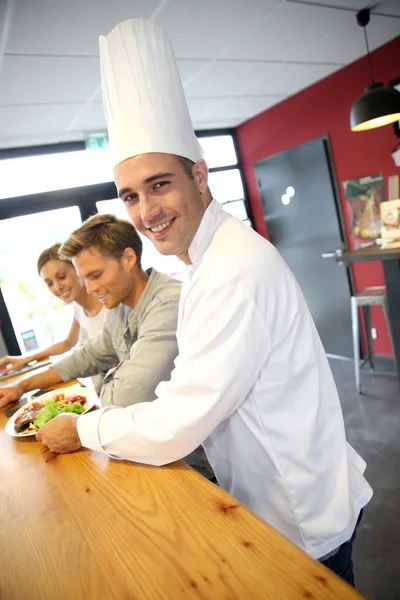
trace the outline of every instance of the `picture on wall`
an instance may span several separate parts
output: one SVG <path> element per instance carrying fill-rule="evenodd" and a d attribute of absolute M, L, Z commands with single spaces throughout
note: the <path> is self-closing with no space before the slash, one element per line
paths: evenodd
<path fill-rule="evenodd" d="M 351 245 L 355 249 L 371 244 L 376 239 L 380 237 L 381 228 L 380 209 L 380 203 L 386 200 L 383 172 L 372 175 L 363 177 L 356 179 L 343 182 L 343 187 L 347 203 L 351 233 Z"/>

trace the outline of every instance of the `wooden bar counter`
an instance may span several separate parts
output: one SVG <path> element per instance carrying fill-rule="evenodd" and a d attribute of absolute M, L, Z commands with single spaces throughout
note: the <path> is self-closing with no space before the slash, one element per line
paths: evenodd
<path fill-rule="evenodd" d="M 33 438 L 15 439 L 5 433 L 5 408 L 0 411 L 0 600 L 153 600 L 201 599 L 220 600 L 295 600 L 349 600 L 363 597 L 318 563 L 312 560 L 228 494 L 205 479 L 181 462 L 160 468 L 114 460 L 99 454 L 84 450 L 68 455 L 54 455 Z"/>

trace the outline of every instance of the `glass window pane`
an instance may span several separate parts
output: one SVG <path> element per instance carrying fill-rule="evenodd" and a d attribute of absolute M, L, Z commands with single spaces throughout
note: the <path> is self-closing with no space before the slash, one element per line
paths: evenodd
<path fill-rule="evenodd" d="M 213 168 L 233 165 L 237 165 L 237 158 L 232 136 L 228 135 L 220 135 L 222 136 L 202 137 L 198 138 L 200 143 L 204 150 L 204 157 L 210 169 Z"/>
<path fill-rule="evenodd" d="M 209 173 L 209 184 L 211 192 L 216 200 L 221 203 L 227 202 L 233 200 L 244 199 L 244 192 L 239 170 L 237 168 L 224 171 Z"/>
<path fill-rule="evenodd" d="M 0 160 L 0 198 L 5 198 L 88 185 L 113 181 L 111 154 L 109 148 L 100 150 L 89 150 L 22 157 Z M 233 165 L 237 165 L 237 158 L 232 136 L 227 135 L 200 137 L 199 141 L 204 150 L 206 160 L 210 168 Z"/>
<path fill-rule="evenodd" d="M 109 148 L 100 150 L 88 150 L 13 158 L 0 161 L 0 198 L 5 198 L 88 185 L 113 181 L 111 154 Z M 205 158 L 210 168 L 238 164 L 232 136 L 226 135 L 200 138 L 199 139 L 205 153 Z"/>
<path fill-rule="evenodd" d="M 169 274 L 182 280 L 185 275 L 185 268 L 184 263 L 175 256 L 165 256 L 160 254 L 148 238 L 139 233 L 143 243 L 142 264 L 143 269 L 154 267 L 157 271 Z M 118 217 L 123 219 L 130 220 L 124 204 L 120 199 L 114 199 L 96 202 L 97 211 L 101 214 L 105 213 L 114 214 Z"/>
<path fill-rule="evenodd" d="M 118 198 L 106 200 L 96 202 L 96 208 L 100 214 L 113 214 L 122 219 L 129 220 L 129 218 L 124 202 Z"/>
<path fill-rule="evenodd" d="M 66 305 L 49 292 L 37 272 L 36 265 L 37 259 L 42 251 L 56 242 L 64 241 L 73 230 L 81 225 L 80 211 L 77 206 L 65 208 L 7 219 L 0 221 L 0 283 L 5 302 L 10 315 L 14 330 L 22 352 L 26 349 L 34 349 L 37 341 L 38 347 L 44 347 L 65 337 L 69 330 L 73 319 L 72 306 Z"/>
<path fill-rule="evenodd" d="M 222 208 L 227 212 L 239 219 L 244 220 L 248 219 L 248 215 L 244 201 L 241 200 L 222 204 Z"/>
<path fill-rule="evenodd" d="M 113 181 L 112 164 L 109 149 L 92 151 L 86 150 L 62 153 L 14 158 L 0 161 L 0 198 L 5 198 L 70 188 Z"/>

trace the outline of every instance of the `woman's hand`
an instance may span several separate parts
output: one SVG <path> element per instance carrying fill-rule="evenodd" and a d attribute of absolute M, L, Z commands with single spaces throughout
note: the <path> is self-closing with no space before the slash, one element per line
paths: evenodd
<path fill-rule="evenodd" d="M 8 373 L 25 365 L 29 362 L 29 358 L 20 357 L 14 356 L 6 356 L 1 358 L 0 359 L 0 373 L 3 375 L 8 374 Z"/>
<path fill-rule="evenodd" d="M 8 404 L 18 401 L 24 392 L 18 384 L 14 384 L 16 385 L 0 387 L 0 408 L 4 407 Z"/>

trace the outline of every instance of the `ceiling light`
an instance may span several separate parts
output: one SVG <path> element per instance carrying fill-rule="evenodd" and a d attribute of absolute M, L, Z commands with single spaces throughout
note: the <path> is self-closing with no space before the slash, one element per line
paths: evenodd
<path fill-rule="evenodd" d="M 286 194 L 291 198 L 294 197 L 295 193 L 295 190 L 293 186 L 288 186 L 286 190 Z"/>
<path fill-rule="evenodd" d="M 281 198 L 282 203 L 285 205 L 289 205 L 291 200 L 289 195 L 287 194 L 283 194 Z"/>
<path fill-rule="evenodd" d="M 375 82 L 374 79 L 366 31 L 366 26 L 369 22 L 370 18 L 370 9 L 363 9 L 356 14 L 357 22 L 364 30 L 368 59 L 372 82 L 365 90 L 364 94 L 356 100 L 351 109 L 350 122 L 352 131 L 361 131 L 379 127 L 392 123 L 400 119 L 400 92 L 393 88 L 384 87 L 382 83 Z"/>

